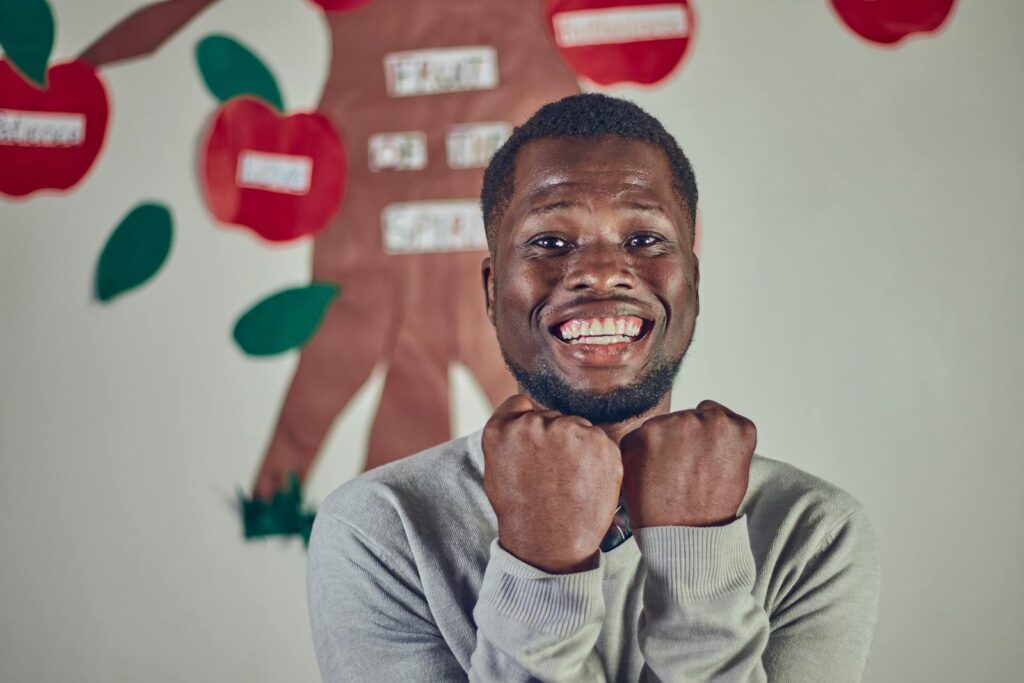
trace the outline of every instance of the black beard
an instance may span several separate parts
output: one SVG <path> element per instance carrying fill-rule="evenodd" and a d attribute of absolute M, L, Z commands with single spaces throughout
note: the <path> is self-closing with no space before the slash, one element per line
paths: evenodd
<path fill-rule="evenodd" d="M 648 412 L 670 391 L 683 359 L 682 354 L 678 359 L 656 358 L 643 374 L 631 383 L 603 394 L 589 393 L 571 387 L 557 374 L 546 360 L 542 360 L 537 371 L 531 372 L 517 365 L 501 349 L 507 366 L 523 389 L 536 401 L 546 407 L 564 414 L 583 417 L 595 425 L 606 425 L 620 423 Z"/>

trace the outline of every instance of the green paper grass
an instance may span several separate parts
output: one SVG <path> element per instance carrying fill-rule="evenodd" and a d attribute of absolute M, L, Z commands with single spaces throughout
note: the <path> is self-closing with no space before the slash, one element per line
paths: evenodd
<path fill-rule="evenodd" d="M 275 493 L 270 502 L 255 498 L 246 498 L 240 489 L 238 499 L 243 526 L 243 532 L 246 539 L 264 538 L 272 536 L 300 536 L 307 548 L 317 508 L 304 505 L 298 475 L 292 471 L 288 476 L 288 486 L 283 490 Z"/>
<path fill-rule="evenodd" d="M 45 88 L 47 81 L 46 77 L 48 61 L 53 47 L 55 31 L 54 19 L 48 3 L 44 0 L 0 0 L 0 45 L 3 49 L 7 60 L 29 80 L 41 88 Z"/>
<path fill-rule="evenodd" d="M 284 112 L 284 103 L 275 79 L 271 72 L 255 54 L 235 39 L 225 35 L 211 35 L 204 38 L 196 44 L 195 53 L 198 68 L 207 87 L 214 96 L 222 102 L 239 95 L 249 95 L 259 98 L 280 112 Z"/>

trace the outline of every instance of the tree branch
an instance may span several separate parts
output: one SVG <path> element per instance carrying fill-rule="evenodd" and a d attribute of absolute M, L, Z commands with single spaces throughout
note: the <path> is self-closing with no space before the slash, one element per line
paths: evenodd
<path fill-rule="evenodd" d="M 78 59 L 89 63 L 95 68 L 151 54 L 193 18 L 217 0 L 164 0 L 143 7 L 129 15 L 104 34 L 81 53 Z"/>

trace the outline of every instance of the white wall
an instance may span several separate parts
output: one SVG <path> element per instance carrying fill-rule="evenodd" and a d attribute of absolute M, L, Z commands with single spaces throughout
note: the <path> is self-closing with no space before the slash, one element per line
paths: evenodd
<path fill-rule="evenodd" d="M 1022 341 L 1024 173 L 1023 6 L 1014 1 L 962 2 L 944 34 L 887 50 L 870 47 L 840 25 L 825 0 L 801 3 L 706 0 L 697 4 L 699 32 L 688 63 L 659 91 L 616 90 L 663 119 L 693 159 L 702 193 L 702 311 L 696 339 L 674 393 L 678 408 L 714 397 L 758 422 L 761 454 L 790 462 L 845 487 L 866 505 L 881 536 L 883 569 L 881 614 L 867 681 L 1007 681 L 1024 668 L 1020 529 Z M 230 31 L 257 48 L 276 73 L 291 107 L 313 107 L 325 78 L 328 34 L 314 6 L 305 2 L 222 0 L 152 58 L 105 69 L 115 112 L 100 163 L 73 194 L 0 205 L 0 679 L 23 681 L 269 681 L 318 679 L 306 621 L 303 550 L 300 542 L 243 543 L 230 499 L 237 484 L 249 486 L 296 357 L 257 362 L 241 356 L 230 339 L 230 327 L 241 310 L 270 290 L 308 278 L 308 244 L 270 249 L 241 233 L 213 226 L 198 192 L 193 171 L 198 131 L 214 107 L 192 64 L 192 46 L 205 33 Z M 88 300 L 96 256 L 110 230 L 131 205 L 152 197 L 172 206 L 177 231 L 170 261 L 152 284 L 104 308 Z M 356 472 L 380 381 L 372 382 L 340 420 L 310 484 L 316 501 Z M 71 57 L 141 0 L 52 1 L 59 24 L 54 57 Z M 476 429 L 487 415 L 474 385 L 456 367 L 456 429 Z"/>

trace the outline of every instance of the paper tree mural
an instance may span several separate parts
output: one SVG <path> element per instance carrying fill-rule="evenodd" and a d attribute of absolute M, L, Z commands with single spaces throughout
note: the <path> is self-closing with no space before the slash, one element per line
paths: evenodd
<path fill-rule="evenodd" d="M 316 111 L 289 111 L 270 69 L 240 38 L 215 34 L 199 40 L 194 51 L 199 75 L 216 102 L 205 126 L 198 168 L 203 197 L 210 212 L 224 227 L 267 242 L 313 240 L 310 284 L 282 288 L 255 302 L 236 322 L 232 333 L 241 352 L 258 357 L 300 348 L 299 361 L 268 442 L 250 498 L 240 495 L 246 535 L 308 534 L 313 512 L 302 503 L 301 488 L 332 424 L 378 365 L 387 370 L 371 432 L 364 467 L 375 467 L 450 438 L 448 371 L 454 361 L 465 365 L 494 404 L 515 391 L 484 312 L 479 266 L 486 247 L 478 200 L 483 167 L 512 130 L 542 104 L 579 91 L 578 79 L 595 86 L 660 86 L 682 65 L 692 45 L 696 16 L 689 1 L 611 0 L 306 0 L 330 27 L 330 71 Z M 19 199 L 41 189 L 68 190 L 81 180 L 95 160 L 106 132 L 109 103 L 99 72 L 107 65 L 151 54 L 214 0 L 165 0 L 142 7 L 107 31 L 74 61 L 47 67 L 55 27 L 45 0 L 0 0 L 0 42 L 6 51 L 0 69 L 0 193 Z M 97 269 L 97 297 L 105 301 L 142 283 L 165 262 L 171 241 L 170 210 L 149 201 L 132 210 L 108 241 Z M 844 21 L 875 41 L 888 43 L 899 32 L 936 29 L 936 10 L 908 25 L 903 1 L 881 0 L 871 3 L 831 0 Z M 878 6 L 874 16 L 859 4 Z"/>

